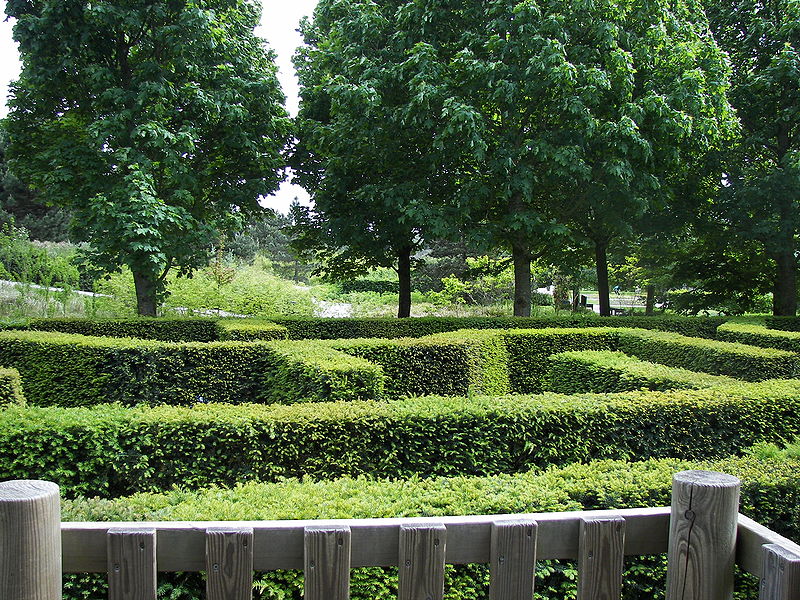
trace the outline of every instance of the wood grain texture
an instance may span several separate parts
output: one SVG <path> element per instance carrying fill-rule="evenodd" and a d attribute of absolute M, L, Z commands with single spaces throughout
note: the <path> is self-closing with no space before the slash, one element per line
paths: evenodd
<path fill-rule="evenodd" d="M 61 600 L 62 590 L 61 532 L 59 488 L 56 484 L 40 481 L 9 481 L 0 483 L 0 597 L 4 600 Z"/>
<path fill-rule="evenodd" d="M 444 571 L 447 537 L 447 530 L 443 524 L 414 525 L 401 525 L 399 533 L 399 571 L 398 600 L 442 600 L 444 595 Z"/>
<path fill-rule="evenodd" d="M 740 483 L 736 477 L 707 471 L 685 471 L 675 475 L 673 481 L 667 577 L 667 600 L 731 600 L 733 593 L 733 581 Z"/>
<path fill-rule="evenodd" d="M 762 578 L 763 574 L 764 545 L 773 544 L 778 545 L 796 555 L 800 556 L 800 545 L 739 513 L 737 536 L 737 564 L 747 572 Z"/>
<path fill-rule="evenodd" d="M 252 600 L 253 588 L 253 528 L 211 528 L 206 530 L 206 572 L 207 576 L 206 589 L 207 600 Z"/>
<path fill-rule="evenodd" d="M 351 530 L 346 526 L 333 527 L 329 526 L 307 526 L 304 531 L 304 572 L 305 576 L 304 595 L 305 600 L 348 600 L 350 587 Z"/>
<path fill-rule="evenodd" d="M 447 528 L 448 541 L 446 559 L 448 564 L 490 563 L 491 526 L 495 521 L 516 518 L 535 520 L 538 524 L 537 553 L 539 560 L 552 559 L 578 560 L 579 521 L 583 518 L 605 518 L 622 517 L 626 519 L 625 555 L 665 553 L 667 547 L 670 507 L 659 507 L 606 511 L 535 513 L 515 515 L 486 515 L 316 521 L 308 520 L 216 522 L 62 523 L 64 572 L 106 572 L 106 533 L 110 527 L 155 528 L 158 532 L 158 563 L 160 572 L 205 571 L 205 530 L 210 527 L 252 527 L 254 531 L 254 570 L 304 569 L 304 528 L 311 525 L 350 526 L 352 533 L 351 567 L 398 566 L 399 529 L 402 524 L 428 525 L 432 523 L 443 523 Z M 757 567 L 760 571 L 760 545 Z"/>
<path fill-rule="evenodd" d="M 491 539 L 490 583 L 489 600 L 532 600 L 534 589 L 538 525 L 536 521 L 521 519 L 496 521 L 492 526 Z"/>
<path fill-rule="evenodd" d="M 780 545 L 769 544 L 763 546 L 763 572 L 759 600 L 800 600 L 800 555 Z"/>
<path fill-rule="evenodd" d="M 109 600 L 156 600 L 157 592 L 156 536 L 155 529 L 117 529 L 113 528 L 108 531 L 107 540 Z"/>
<path fill-rule="evenodd" d="M 619 600 L 621 596 L 623 579 L 625 534 L 626 522 L 621 518 L 609 519 L 584 519 L 581 524 L 578 566 L 578 600 Z"/>

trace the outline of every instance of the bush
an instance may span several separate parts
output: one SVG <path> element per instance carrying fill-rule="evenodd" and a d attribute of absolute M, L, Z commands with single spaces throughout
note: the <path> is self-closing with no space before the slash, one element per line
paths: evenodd
<path fill-rule="evenodd" d="M 231 489 L 215 488 L 193 492 L 174 490 L 165 494 L 143 494 L 115 500 L 83 499 L 63 502 L 62 512 L 64 520 L 121 521 L 160 520 L 204 521 L 217 520 L 331 519 L 548 512 L 571 510 L 597 510 L 669 505 L 672 474 L 686 469 L 709 469 L 733 474 L 742 480 L 741 511 L 748 516 L 790 538 L 800 542 L 800 515 L 796 509 L 800 502 L 800 460 L 780 458 L 762 459 L 751 456 L 710 462 L 690 463 L 672 460 L 636 462 L 604 461 L 519 474 L 479 478 L 448 477 L 430 480 L 382 481 L 343 479 L 331 482 L 289 481 L 276 484 L 247 484 Z M 629 600 L 650 600 L 664 593 L 662 558 L 626 561 L 624 597 Z M 488 576 L 486 565 L 447 567 L 446 597 L 450 600 L 486 600 Z M 396 568 L 353 570 L 350 596 L 355 600 L 396 599 Z M 575 598 L 574 565 L 549 561 L 537 565 L 537 598 Z M 279 571 L 261 575 L 258 579 L 268 598 L 298 597 L 302 590 L 302 573 Z M 202 583 L 198 575 L 191 578 L 169 575 L 164 577 L 164 587 L 181 587 L 186 599 L 202 599 Z M 79 580 L 83 588 L 104 586 L 104 576 L 70 576 L 73 590 Z M 66 598 L 77 600 L 77 593 Z"/>
<path fill-rule="evenodd" d="M 768 329 L 763 323 L 753 322 L 736 322 L 732 321 L 720 326 L 717 331 L 717 336 L 720 340 L 739 343 L 768 348 L 775 348 L 795 352 L 800 352 L 800 331 Z"/>
<path fill-rule="evenodd" d="M 378 398 L 382 392 L 382 375 L 379 368 L 360 359 L 306 342 L 223 342 L 178 344 L 158 341 L 97 337 L 33 331 L 0 331 L 0 362 L 17 368 L 25 381 L 27 398 L 34 405 L 84 406 L 117 401 L 128 405 L 140 403 L 190 404 L 208 402 L 284 402 L 363 399 Z"/>
<path fill-rule="evenodd" d="M 288 339 L 288 331 L 284 326 L 268 321 L 252 319 L 224 319 L 216 322 L 219 339 L 223 340 L 238 341 L 257 341 L 283 339 Z"/>
<path fill-rule="evenodd" d="M 23 393 L 21 379 L 19 372 L 15 369 L 11 368 L 0 368 L 0 409 L 10 406 L 17 405 L 24 406 L 26 403 Z"/>
<path fill-rule="evenodd" d="M 385 389 L 387 397 L 396 398 L 411 395 L 461 395 L 472 393 L 496 395 L 510 393 L 509 370 L 509 356 L 502 338 L 497 331 L 463 331 L 416 339 L 383 340 L 379 339 L 344 340 L 331 343 L 334 348 L 381 366 L 385 377 Z"/>
<path fill-rule="evenodd" d="M 217 322 L 211 319 L 174 319 L 137 317 L 139 318 L 94 320 L 69 318 L 59 319 L 33 319 L 28 324 L 29 330 L 48 331 L 89 336 L 112 337 L 119 338 L 124 337 L 173 342 L 184 342 L 189 341 L 208 342 L 220 339 Z"/>
<path fill-rule="evenodd" d="M 602 458 L 637 459 L 672 457 L 695 460 L 730 455 L 756 443 L 791 439 L 800 433 L 800 380 L 747 383 L 700 390 L 642 391 L 608 395 L 556 395 L 489 397 L 424 397 L 384 403 L 365 402 L 282 405 L 206 405 L 125 409 L 117 404 L 88 409 L 28 408 L 11 407 L 0 413 L 0 471 L 7 477 L 50 479 L 59 484 L 67 495 L 88 494 L 115 496 L 136 491 L 168 489 L 174 485 L 190 487 L 305 476 L 326 479 L 348 476 L 392 477 L 478 475 L 521 472 L 535 466 L 581 462 Z"/>
<path fill-rule="evenodd" d="M 381 294 L 391 294 L 396 295 L 399 291 L 399 283 L 396 281 L 380 280 L 350 280 L 341 282 L 341 289 L 344 294 L 354 293 L 371 292 Z"/>
<path fill-rule="evenodd" d="M 549 367 L 544 384 L 548 391 L 570 394 L 577 393 L 612 393 L 644 389 L 662 391 L 673 389 L 696 389 L 735 384 L 736 380 L 726 377 L 709 375 L 642 361 L 618 352 L 602 351 L 580 351 L 560 353 L 549 357 Z"/>
<path fill-rule="evenodd" d="M 618 350 L 643 360 L 715 375 L 725 375 L 748 381 L 759 381 L 772 378 L 792 378 L 800 374 L 800 359 L 793 353 L 782 350 L 749 346 L 743 344 L 686 337 L 673 333 L 637 330 L 620 330 Z"/>

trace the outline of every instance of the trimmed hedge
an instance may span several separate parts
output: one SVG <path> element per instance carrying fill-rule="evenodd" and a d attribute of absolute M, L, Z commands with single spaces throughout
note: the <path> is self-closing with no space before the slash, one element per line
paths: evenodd
<path fill-rule="evenodd" d="M 647 317 L 637 316 L 615 317 L 603 317 L 587 315 L 569 315 L 554 317 L 426 317 L 401 319 L 379 318 L 274 318 L 270 320 L 287 328 L 290 339 L 329 339 L 380 338 L 393 339 L 407 337 L 423 337 L 429 335 L 467 329 L 530 329 L 553 328 L 618 327 L 649 329 L 674 332 L 696 337 L 714 338 L 718 326 L 726 321 L 727 317 Z"/>
<path fill-rule="evenodd" d="M 764 319 L 768 328 L 776 330 L 789 331 L 800 331 L 800 318 L 788 316 L 768 316 Z"/>
<path fill-rule="evenodd" d="M 773 378 L 792 378 L 800 374 L 800 357 L 793 353 L 777 349 L 763 348 L 736 343 L 687 337 L 672 333 L 640 330 L 620 330 L 619 336 L 618 350 L 643 360 L 715 375 L 725 375 L 748 381 L 760 381 Z"/>
<path fill-rule="evenodd" d="M 0 367 L 0 409 L 15 405 L 24 406 L 26 403 L 23 392 L 21 378 L 19 373 L 16 369 Z"/>
<path fill-rule="evenodd" d="M 633 463 L 605 461 L 521 474 L 479 478 L 454 477 L 430 480 L 382 481 L 343 479 L 331 482 L 289 481 L 276 484 L 247 484 L 231 489 L 214 488 L 195 492 L 174 491 L 164 494 L 143 494 L 115 500 L 81 499 L 63 502 L 62 515 L 65 520 L 120 521 L 161 520 L 201 521 L 206 520 L 321 519 L 524 513 L 572 510 L 596 510 L 669 505 L 672 474 L 686 469 L 709 469 L 733 474 L 742 480 L 741 512 L 790 538 L 800 542 L 800 459 L 760 459 L 752 456 L 711 462 L 689 463 L 671 459 Z M 664 593 L 664 563 L 662 557 L 626 561 L 623 597 L 629 600 L 650 600 Z M 486 565 L 447 567 L 445 599 L 452 600 L 484 600 L 488 598 Z M 350 596 L 355 600 L 389 600 L 396 597 L 396 568 L 353 570 Z M 547 561 L 537 568 L 537 598 L 575 598 L 575 570 L 572 564 Z M 302 573 L 279 571 L 259 575 L 258 579 L 268 598 L 301 598 L 303 586 Z M 202 579 L 198 576 L 163 575 L 164 590 L 179 588 L 184 599 L 202 599 Z M 104 576 L 69 576 L 67 589 L 96 587 L 101 595 L 104 590 Z M 75 600 L 83 596 L 66 593 L 66 599 Z"/>
<path fill-rule="evenodd" d="M 188 404 L 210 402 L 288 402 L 329 400 L 376 399 L 382 394 L 382 375 L 380 368 L 361 359 L 304 342 L 249 342 L 173 343 L 132 339 L 95 337 L 32 331 L 0 332 L 0 363 L 17 368 L 25 381 L 26 395 L 31 404 L 72 407 L 114 402 L 126 404 Z"/>
<path fill-rule="evenodd" d="M 800 433 L 800 381 L 792 380 L 664 392 L 641 391 L 607 395 L 556 395 L 489 397 L 425 397 L 385 403 L 365 402 L 284 405 L 197 405 L 193 407 L 124 408 L 116 404 L 88 409 L 9 408 L 0 413 L 0 471 L 8 478 L 50 479 L 61 485 L 66 494 L 120 495 L 142 490 L 168 489 L 174 485 L 190 487 L 305 476 L 320 478 L 363 475 L 390 477 L 477 475 L 520 472 L 535 466 L 581 462 L 601 458 L 635 459 L 670 457 L 693 459 L 727 456 L 758 442 L 792 439 Z"/>
<path fill-rule="evenodd" d="M 226 319 L 217 322 L 219 340 L 232 341 L 258 341 L 288 339 L 288 330 L 283 326 L 276 323 L 261 320 L 241 319 Z"/>
<path fill-rule="evenodd" d="M 177 319 L 140 317 L 131 319 L 115 319 L 97 320 L 70 318 L 36 319 L 29 321 L 28 328 L 32 330 L 56 332 L 100 337 L 133 338 L 172 342 L 183 342 L 192 341 L 205 342 L 216 341 L 220 339 L 217 323 L 214 319 L 184 318 Z"/>
<path fill-rule="evenodd" d="M 645 389 L 659 391 L 675 389 L 695 389 L 736 384 L 736 379 L 722 376 L 709 375 L 638 360 L 619 352 L 603 351 L 578 351 L 557 354 L 549 357 L 549 369 L 546 376 L 545 386 L 548 391 L 567 394 L 584 393 L 611 393 Z"/>
<path fill-rule="evenodd" d="M 769 329 L 763 324 L 752 322 L 738 322 L 732 321 L 720 326 L 717 331 L 718 339 L 731 342 L 737 342 L 759 347 L 774 348 L 795 352 L 800 352 L 800 331 L 789 331 Z"/>
<path fill-rule="evenodd" d="M 507 394 L 511 391 L 509 380 L 509 356 L 500 332 L 491 331 L 461 331 L 422 338 L 389 340 L 381 339 L 339 340 L 330 343 L 334 348 L 381 366 L 385 377 L 386 397 L 395 398 L 412 395 L 464 395 L 470 393 L 497 395 Z"/>

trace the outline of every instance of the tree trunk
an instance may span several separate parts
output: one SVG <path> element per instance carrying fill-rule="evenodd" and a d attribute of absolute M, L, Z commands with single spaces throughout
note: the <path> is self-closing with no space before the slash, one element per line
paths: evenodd
<path fill-rule="evenodd" d="M 531 288 L 532 284 L 531 271 L 531 260 L 530 255 L 521 243 L 512 243 L 512 254 L 514 266 L 514 316 L 521 317 L 530 317 L 531 313 Z"/>
<path fill-rule="evenodd" d="M 601 316 L 610 316 L 611 312 L 610 307 L 610 294 L 608 278 L 607 242 L 595 242 L 596 271 L 597 275 L 599 300 L 599 310 Z"/>
<path fill-rule="evenodd" d="M 580 305 L 580 288 L 577 283 L 573 286 L 572 293 L 572 311 L 575 312 L 577 311 Z"/>
<path fill-rule="evenodd" d="M 655 286 L 651 284 L 646 286 L 646 292 L 645 315 L 648 316 L 654 316 L 655 300 Z"/>
<path fill-rule="evenodd" d="M 398 257 L 399 296 L 398 311 L 398 318 L 406 318 L 410 317 L 411 305 L 411 248 L 404 248 L 399 252 Z"/>
<path fill-rule="evenodd" d="M 793 250 L 786 250 L 776 255 L 776 263 L 777 263 L 773 294 L 773 314 L 776 316 L 795 316 L 797 308 L 797 264 Z"/>
<path fill-rule="evenodd" d="M 144 273 L 135 271 L 133 272 L 137 303 L 137 308 L 139 316 L 147 316 L 154 317 L 157 315 L 156 311 L 157 307 L 156 296 L 156 284 L 152 277 Z"/>

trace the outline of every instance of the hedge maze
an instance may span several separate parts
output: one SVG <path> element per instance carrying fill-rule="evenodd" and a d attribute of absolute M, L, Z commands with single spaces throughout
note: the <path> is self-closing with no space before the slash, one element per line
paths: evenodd
<path fill-rule="evenodd" d="M 746 454 L 754 444 L 790 442 L 800 434 L 800 337 L 792 320 L 730 321 L 721 318 L 505 319 L 426 319 L 135 320 L 123 321 L 38 320 L 0 334 L 0 473 L 4 479 L 38 478 L 56 481 L 69 501 L 64 510 L 75 519 L 211 519 L 312 518 L 487 513 L 656 505 L 668 496 L 670 472 L 684 468 L 719 468 L 742 476 L 751 513 L 797 540 L 800 525 L 786 516 L 788 499 L 800 496 L 796 459 L 764 460 Z M 448 598 L 484 599 L 483 567 L 453 569 Z M 373 573 L 368 582 L 355 575 L 353 598 L 391 598 L 392 573 Z M 265 598 L 300 598 L 290 575 L 270 574 L 264 581 Z M 569 566 L 555 565 L 541 583 L 555 598 L 570 594 Z M 642 585 L 625 597 L 650 598 L 659 572 L 647 566 L 631 585 Z M 76 578 L 74 598 L 94 598 L 87 590 L 101 584 Z M 387 596 L 375 592 L 374 581 L 385 583 Z"/>

